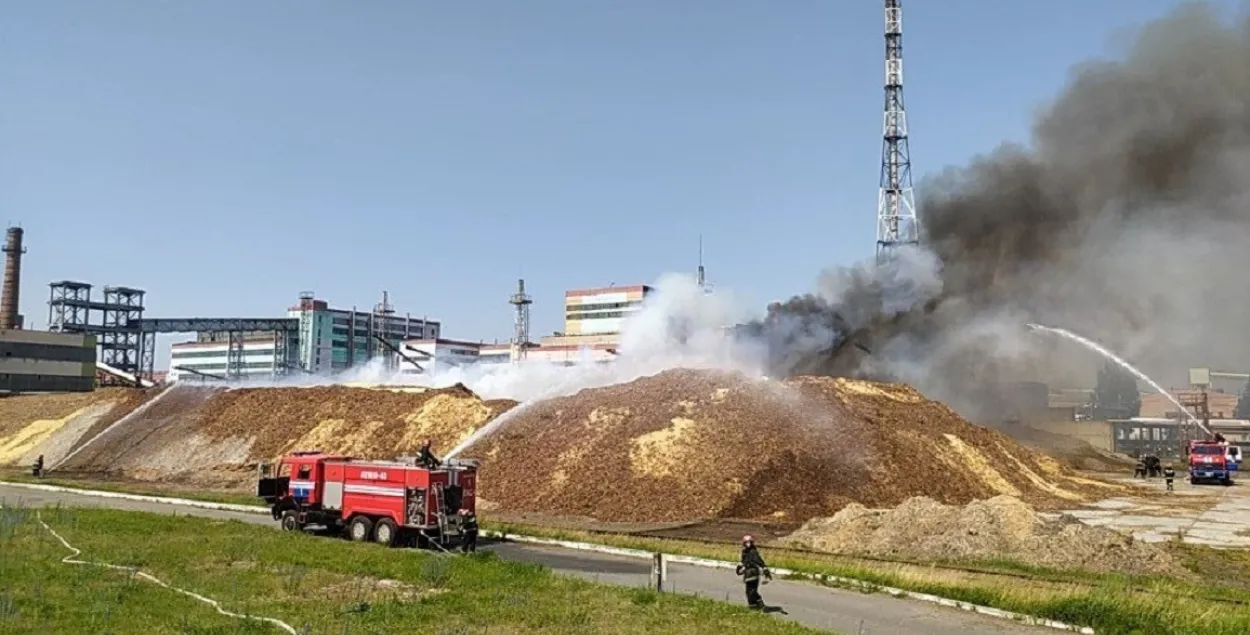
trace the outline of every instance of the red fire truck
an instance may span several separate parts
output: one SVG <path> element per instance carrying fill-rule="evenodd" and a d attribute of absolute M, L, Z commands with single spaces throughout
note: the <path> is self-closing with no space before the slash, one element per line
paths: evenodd
<path fill-rule="evenodd" d="M 355 541 L 371 540 L 386 545 L 445 546 L 459 535 L 454 520 L 460 508 L 475 512 L 477 463 L 467 460 L 451 460 L 434 467 L 424 467 L 411 457 L 390 461 L 370 461 L 312 451 L 294 453 L 280 460 L 276 467 L 266 463 L 260 465 L 256 495 L 270 504 L 274 519 L 280 521 L 282 530 L 295 531 L 317 528 L 324 533 L 343 535 Z"/>
<path fill-rule="evenodd" d="M 1240 447 L 1232 446 L 1219 435 L 1213 441 L 1190 441 L 1186 450 L 1189 462 L 1190 482 L 1195 485 L 1204 482 L 1216 482 L 1227 486 L 1233 484 L 1233 473 L 1238 471 L 1241 458 Z"/>

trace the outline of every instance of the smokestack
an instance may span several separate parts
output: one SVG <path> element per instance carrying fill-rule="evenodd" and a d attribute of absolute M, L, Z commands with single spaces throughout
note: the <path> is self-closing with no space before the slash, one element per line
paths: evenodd
<path fill-rule="evenodd" d="M 19 313 L 20 278 L 21 270 L 21 259 L 24 249 L 22 245 L 23 231 L 20 227 L 11 227 L 7 229 L 6 241 L 3 251 L 6 255 L 3 285 L 0 295 L 0 329 L 16 329 L 21 327 Z"/>

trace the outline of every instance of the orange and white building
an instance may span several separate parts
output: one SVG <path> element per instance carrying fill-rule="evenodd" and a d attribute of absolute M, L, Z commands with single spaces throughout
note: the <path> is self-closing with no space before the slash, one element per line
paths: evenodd
<path fill-rule="evenodd" d="M 626 320 L 640 311 L 645 298 L 653 292 L 654 288 L 647 285 L 634 285 L 570 290 L 565 292 L 565 324 L 564 335 L 569 337 L 582 336 L 611 335 L 619 336 Z"/>

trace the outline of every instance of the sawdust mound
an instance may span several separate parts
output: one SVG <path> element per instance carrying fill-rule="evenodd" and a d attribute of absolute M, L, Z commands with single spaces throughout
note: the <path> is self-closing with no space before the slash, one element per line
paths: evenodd
<path fill-rule="evenodd" d="M 1006 495 L 961 506 L 945 505 L 926 497 L 911 498 L 892 510 L 872 510 L 857 504 L 849 505 L 832 517 L 810 520 L 794 533 L 778 541 L 780 545 L 834 553 L 942 561 L 1006 558 L 1031 565 L 1062 569 L 1078 569 L 1132 573 L 1184 573 L 1184 568 L 1165 550 L 1107 528 L 1088 526 L 1066 514 L 1056 519 L 1046 519 L 1021 500 Z"/>
<path fill-rule="evenodd" d="M 515 402 L 502 401 L 485 402 L 459 383 L 451 388 L 417 391 L 343 387 L 225 389 L 204 387 L 177 387 L 93 443 L 65 466 L 66 471 L 105 473 L 145 480 L 190 481 L 206 486 L 231 487 L 246 485 L 254 475 L 252 469 L 258 461 L 270 460 L 295 450 L 319 450 L 362 457 L 388 459 L 415 451 L 426 438 L 433 440 L 435 449 L 450 448 Z"/>
<path fill-rule="evenodd" d="M 483 460 L 483 496 L 506 511 L 546 512 L 616 522 L 671 522 L 710 518 L 764 519 L 792 523 L 830 514 L 852 502 L 894 505 L 919 495 L 957 504 L 1008 493 L 1042 506 L 1060 507 L 1115 487 L 1077 479 L 1055 461 L 1019 445 L 997 432 L 970 424 L 953 411 L 906 386 L 824 377 L 802 377 L 780 382 L 755 380 L 736 373 L 675 370 L 623 384 L 589 390 L 516 409 L 507 424 L 465 453 Z"/>
<path fill-rule="evenodd" d="M 43 454 L 47 463 L 54 463 L 85 439 L 132 411 L 145 401 L 152 393 L 148 391 L 128 388 L 102 388 L 91 392 L 81 393 L 31 394 L 9 396 L 0 399 L 0 464 L 29 464 L 38 455 Z"/>

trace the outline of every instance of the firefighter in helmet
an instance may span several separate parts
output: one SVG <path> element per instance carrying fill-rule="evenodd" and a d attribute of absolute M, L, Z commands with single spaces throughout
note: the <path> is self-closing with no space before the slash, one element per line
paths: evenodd
<path fill-rule="evenodd" d="M 470 553 L 476 551 L 476 545 L 479 528 L 475 514 L 471 510 L 465 509 L 459 509 L 458 520 L 461 533 L 461 549 L 462 553 Z"/>
<path fill-rule="evenodd" d="M 41 453 L 36 459 L 32 466 L 32 475 L 37 478 L 42 477 L 44 470 L 44 457 Z"/>
<path fill-rule="evenodd" d="M 434 468 L 440 466 L 440 461 L 431 451 L 432 439 L 427 439 L 423 444 L 420 449 L 419 461 L 422 466 L 428 468 Z"/>
<path fill-rule="evenodd" d="M 746 596 L 748 604 L 752 609 L 762 609 L 766 606 L 758 590 L 761 583 L 761 576 L 767 581 L 771 581 L 772 575 L 761 555 L 756 547 L 752 536 L 746 535 L 742 540 L 741 562 L 736 569 L 738 575 L 742 576 L 745 586 Z"/>

